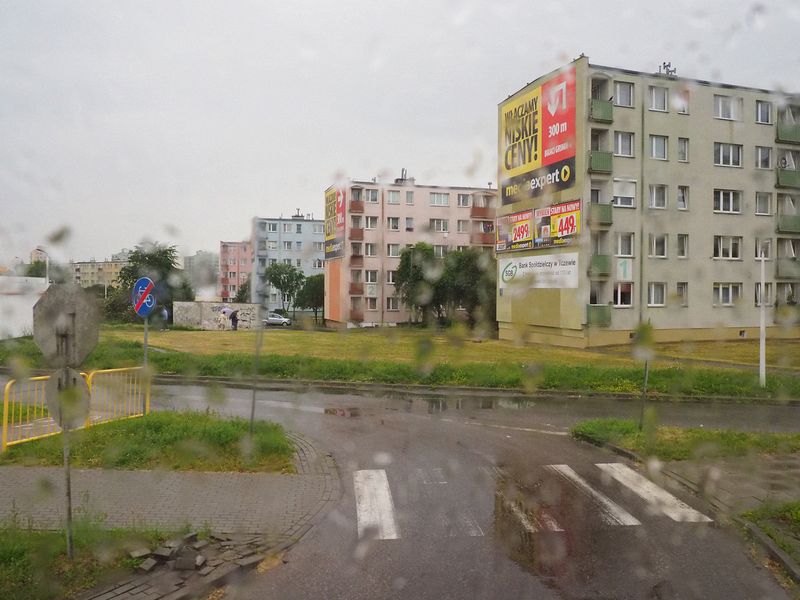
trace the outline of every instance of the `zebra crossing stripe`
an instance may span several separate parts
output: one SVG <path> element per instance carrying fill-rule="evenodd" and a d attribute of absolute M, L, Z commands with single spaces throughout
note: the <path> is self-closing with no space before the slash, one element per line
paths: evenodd
<path fill-rule="evenodd" d="M 629 489 L 659 511 L 663 513 L 673 520 L 680 522 L 712 522 L 710 518 L 692 508 L 665 490 L 623 464 L 619 463 L 602 463 L 595 466 Z"/>
<path fill-rule="evenodd" d="M 555 472 L 571 483 L 576 488 L 590 496 L 599 505 L 601 518 L 604 522 L 611 525 L 632 526 L 641 525 L 640 521 L 633 516 L 605 495 L 597 491 L 593 488 L 568 465 L 562 464 L 560 465 L 547 465 L 548 469 Z"/>
<path fill-rule="evenodd" d="M 356 503 L 358 535 L 360 539 L 368 535 L 373 536 L 377 539 L 400 539 L 399 531 L 395 517 L 394 505 L 385 470 L 362 470 L 353 472 L 355 499 Z"/>

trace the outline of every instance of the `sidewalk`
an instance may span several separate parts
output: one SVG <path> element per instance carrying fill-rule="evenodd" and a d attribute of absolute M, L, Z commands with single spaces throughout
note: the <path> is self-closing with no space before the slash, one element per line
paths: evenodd
<path fill-rule="evenodd" d="M 204 580 L 215 581 L 241 568 L 253 566 L 275 547 L 286 547 L 301 537 L 327 505 L 338 499 L 339 481 L 332 458 L 318 454 L 308 440 L 289 434 L 296 447 L 295 463 L 297 474 L 255 473 L 208 473 L 163 471 L 72 470 L 73 508 L 91 517 L 102 518 L 106 527 L 156 527 L 165 531 L 175 531 L 187 526 L 196 531 L 209 528 L 218 548 L 208 548 L 212 557 L 217 559 L 217 550 L 222 550 L 222 560 L 211 560 L 215 569 L 182 574 L 162 569 L 122 580 L 111 586 L 80 597 L 85 599 L 124 600 L 139 598 L 176 598 L 191 585 L 201 587 Z M 61 467 L 0 467 L 0 519 L 16 518 L 18 523 L 38 529 L 56 529 L 64 526 L 64 473 Z"/>

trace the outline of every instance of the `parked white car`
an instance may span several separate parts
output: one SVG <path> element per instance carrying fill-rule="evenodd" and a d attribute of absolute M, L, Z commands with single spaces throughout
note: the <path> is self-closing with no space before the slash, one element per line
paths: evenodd
<path fill-rule="evenodd" d="M 262 321 L 264 327 L 272 325 L 277 325 L 287 327 L 291 325 L 291 320 L 277 313 L 268 313 L 267 318 Z"/>

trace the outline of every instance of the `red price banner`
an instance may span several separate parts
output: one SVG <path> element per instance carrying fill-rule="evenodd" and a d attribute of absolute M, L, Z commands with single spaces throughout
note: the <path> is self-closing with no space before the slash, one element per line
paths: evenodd
<path fill-rule="evenodd" d="M 551 229 L 557 231 L 558 237 L 570 236 L 578 233 L 579 229 L 579 212 L 570 212 L 550 217 L 552 218 Z"/>
<path fill-rule="evenodd" d="M 530 221 L 524 221 L 514 224 L 512 231 L 512 242 L 516 242 L 529 241 L 531 238 Z"/>

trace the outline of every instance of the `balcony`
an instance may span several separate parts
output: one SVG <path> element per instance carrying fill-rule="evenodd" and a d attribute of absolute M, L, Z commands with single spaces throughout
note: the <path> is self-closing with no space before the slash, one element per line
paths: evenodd
<path fill-rule="evenodd" d="M 613 169 L 613 154 L 610 152 L 594 150 L 590 152 L 589 161 L 589 172 L 594 173 L 605 173 L 610 174 Z"/>
<path fill-rule="evenodd" d="M 778 233 L 789 233 L 800 234 L 800 215 L 793 215 L 779 214 L 777 222 L 776 231 Z"/>
<path fill-rule="evenodd" d="M 483 232 L 473 232 L 470 236 L 470 245 L 478 245 L 489 246 L 494 245 L 496 240 L 494 232 L 485 233 Z"/>
<path fill-rule="evenodd" d="M 591 98 L 590 102 L 589 111 L 589 119 L 595 122 L 606 123 L 613 123 L 613 107 L 612 102 L 604 100 Z"/>
<path fill-rule="evenodd" d="M 800 260 L 791 257 L 777 258 L 776 276 L 777 278 L 788 279 L 800 279 Z"/>
<path fill-rule="evenodd" d="M 354 296 L 362 296 L 364 292 L 364 284 L 361 282 L 351 282 L 349 285 L 349 295 Z"/>
<path fill-rule="evenodd" d="M 354 254 L 350 256 L 350 267 L 363 267 L 364 261 L 364 256 L 361 254 Z"/>
<path fill-rule="evenodd" d="M 364 213 L 364 202 L 356 200 L 351 200 L 350 205 L 350 213 Z"/>
<path fill-rule="evenodd" d="M 477 206 L 473 205 L 470 211 L 470 217 L 476 219 L 494 219 L 494 211 L 492 208 L 488 207 Z"/>
<path fill-rule="evenodd" d="M 349 239 L 356 241 L 363 241 L 364 232 L 363 228 L 350 228 Z"/>
<path fill-rule="evenodd" d="M 611 226 L 613 223 L 613 209 L 611 204 L 592 203 L 589 207 L 589 222 L 590 226 Z"/>
<path fill-rule="evenodd" d="M 800 188 L 800 171 L 777 168 L 777 180 L 776 187 L 783 188 Z"/>
<path fill-rule="evenodd" d="M 234 284 L 237 281 L 233 278 L 229 278 L 223 277 L 220 281 L 222 285 Z"/>
<path fill-rule="evenodd" d="M 591 256 L 589 271 L 589 277 L 608 277 L 611 273 L 612 260 L 610 255 L 604 255 L 596 254 Z"/>
<path fill-rule="evenodd" d="M 587 326 L 605 327 L 609 327 L 611 323 L 612 309 L 611 305 L 603 305 L 589 304 L 587 307 Z"/>
<path fill-rule="evenodd" d="M 355 322 L 362 322 L 364 317 L 363 310 L 359 309 L 350 309 L 350 321 Z"/>
<path fill-rule="evenodd" d="M 777 124 L 776 141 L 784 143 L 800 144 L 800 124 L 787 123 L 783 122 L 778 122 Z"/>

